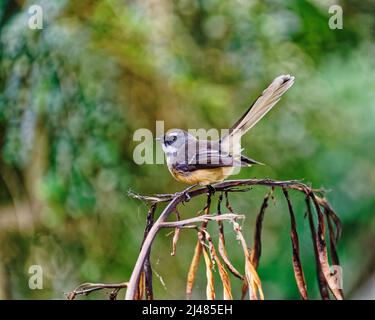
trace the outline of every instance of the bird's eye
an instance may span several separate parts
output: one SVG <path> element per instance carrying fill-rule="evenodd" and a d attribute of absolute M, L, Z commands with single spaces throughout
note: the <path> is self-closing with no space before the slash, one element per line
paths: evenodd
<path fill-rule="evenodd" d="M 173 143 L 177 140 L 177 136 L 173 136 L 169 137 L 166 141 L 165 139 L 165 145 L 167 145 L 167 146 L 172 144 Z"/>

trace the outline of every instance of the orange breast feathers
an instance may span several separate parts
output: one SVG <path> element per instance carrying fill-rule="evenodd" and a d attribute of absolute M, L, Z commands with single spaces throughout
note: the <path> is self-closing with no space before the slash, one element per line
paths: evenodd
<path fill-rule="evenodd" d="M 220 167 L 222 168 L 204 169 L 200 169 L 189 172 L 183 172 L 176 170 L 172 168 L 171 173 L 175 179 L 181 182 L 192 185 L 194 184 L 207 185 L 214 183 L 219 182 L 223 180 L 232 174 L 234 168 L 230 167 Z"/>

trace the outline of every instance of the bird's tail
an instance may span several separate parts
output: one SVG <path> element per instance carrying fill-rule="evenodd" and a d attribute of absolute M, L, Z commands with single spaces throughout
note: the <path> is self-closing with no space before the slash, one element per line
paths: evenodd
<path fill-rule="evenodd" d="M 294 77 L 289 75 L 281 75 L 273 80 L 273 81 L 254 102 L 241 118 L 229 129 L 229 133 L 221 139 L 221 143 L 224 144 L 229 140 L 234 139 L 234 140 L 238 139 L 258 123 L 262 118 L 266 114 L 270 111 L 281 98 L 282 95 L 293 85 L 294 81 Z"/>

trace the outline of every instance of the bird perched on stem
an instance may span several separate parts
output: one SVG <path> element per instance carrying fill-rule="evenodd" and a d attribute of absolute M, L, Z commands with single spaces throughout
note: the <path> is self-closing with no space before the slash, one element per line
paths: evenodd
<path fill-rule="evenodd" d="M 240 141 L 242 136 L 252 128 L 274 107 L 281 97 L 294 83 L 294 77 L 289 75 L 281 75 L 273 80 L 272 82 L 254 102 L 244 114 L 227 132 L 220 140 L 211 141 L 211 140 L 196 139 L 192 134 L 180 129 L 175 129 L 170 131 L 162 137 L 156 139 L 161 142 L 169 171 L 176 180 L 192 185 L 206 185 L 212 190 L 211 184 L 222 181 L 243 167 L 249 167 L 254 164 L 262 164 L 248 157 L 243 154 Z"/>

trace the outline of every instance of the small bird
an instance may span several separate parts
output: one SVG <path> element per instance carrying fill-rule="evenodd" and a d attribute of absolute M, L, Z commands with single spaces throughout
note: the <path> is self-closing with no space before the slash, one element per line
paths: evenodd
<path fill-rule="evenodd" d="M 294 77 L 289 75 L 281 75 L 273 80 L 272 82 L 255 101 L 245 113 L 227 132 L 220 140 L 207 140 L 197 139 L 192 135 L 184 130 L 178 129 L 171 130 L 163 136 L 156 139 L 161 142 L 163 151 L 164 151 L 168 168 L 173 177 L 177 180 L 194 186 L 199 185 L 206 185 L 209 189 L 213 189 L 211 184 L 222 181 L 242 167 L 249 167 L 254 164 L 262 164 L 242 154 L 240 140 L 243 135 L 253 127 L 267 113 L 272 109 L 282 96 L 294 83 Z"/>

